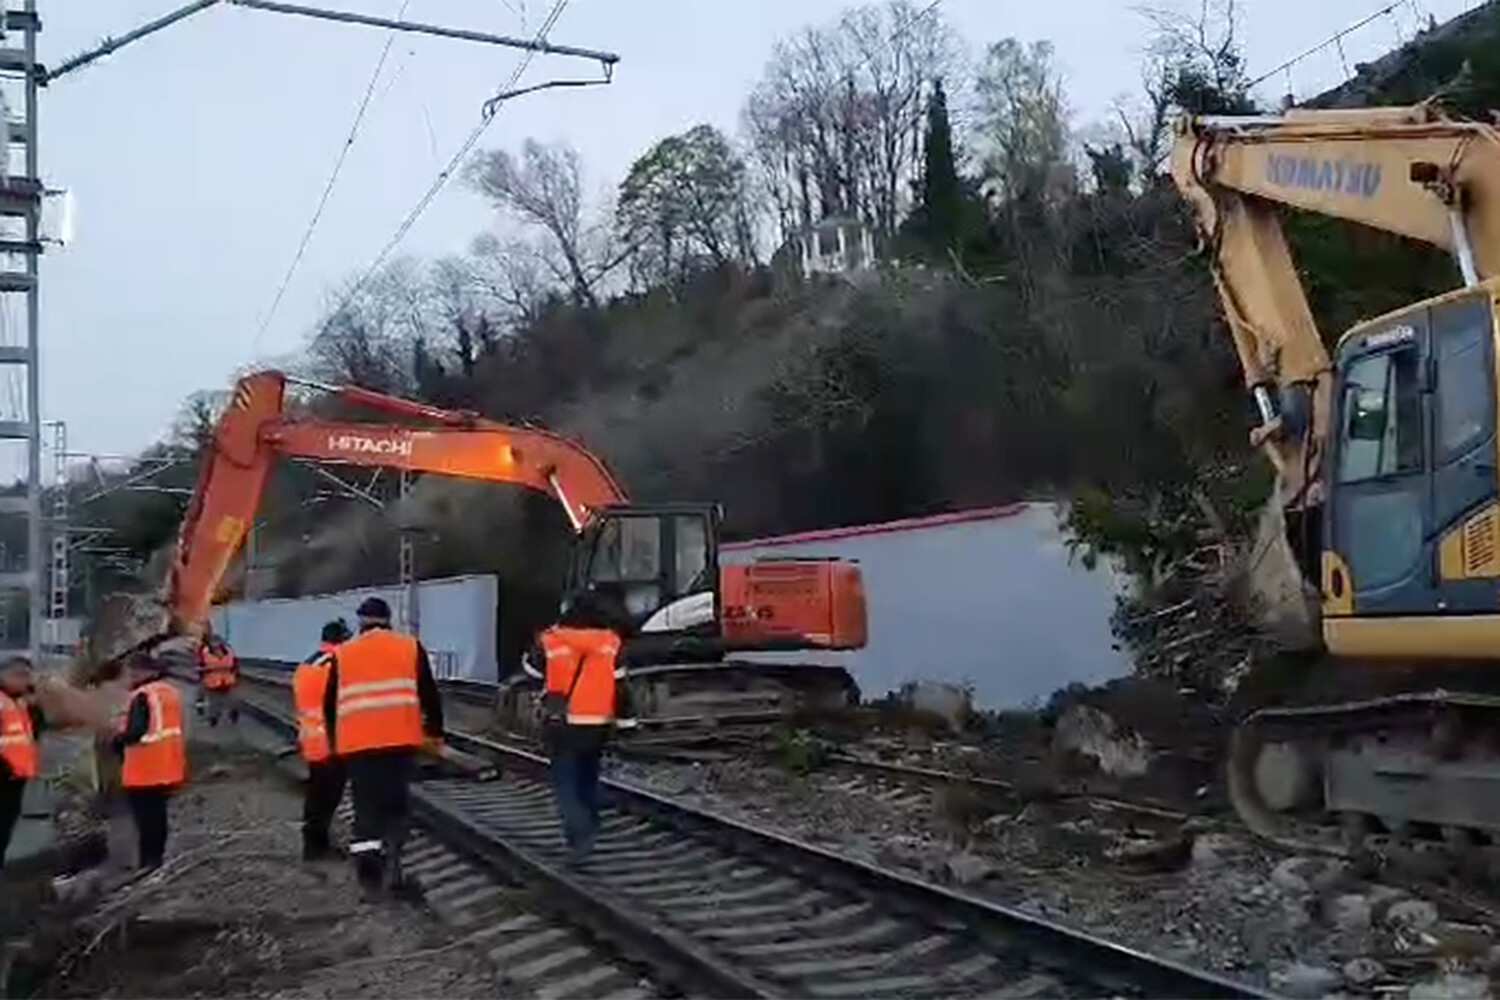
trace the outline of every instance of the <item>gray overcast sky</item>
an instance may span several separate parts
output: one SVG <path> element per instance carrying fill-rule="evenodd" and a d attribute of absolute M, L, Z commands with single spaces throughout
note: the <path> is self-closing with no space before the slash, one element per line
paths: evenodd
<path fill-rule="evenodd" d="M 56 83 L 42 93 L 39 146 L 44 180 L 73 191 L 77 205 L 75 243 L 43 258 L 43 417 L 66 420 L 73 449 L 115 453 L 138 450 L 162 432 L 188 392 L 224 386 L 238 365 L 295 350 L 319 312 L 328 286 L 369 263 L 475 123 L 481 102 L 511 72 L 521 53 L 460 42 L 404 36 L 396 41 L 369 113 L 313 241 L 268 333 L 252 356 L 256 330 L 316 203 L 386 37 L 380 30 L 223 7 L 196 16 Z M 516 145 L 526 136 L 568 140 L 581 151 L 593 187 L 611 186 L 650 141 L 705 121 L 730 130 L 777 37 L 851 6 L 846 0 L 571 0 L 550 38 L 555 42 L 613 50 L 622 56 L 613 86 L 529 96 L 506 107 L 485 137 L 485 146 Z M 971 51 L 1006 35 L 1054 42 L 1078 126 L 1107 116 L 1112 99 L 1135 88 L 1146 27 L 1132 0 L 945 0 L 940 9 Z M 1245 52 L 1257 75 L 1385 5 L 1379 0 L 1243 0 Z M 179 0 L 41 0 L 43 62 L 50 64 L 179 5 Z M 456 182 L 436 201 L 397 251 L 434 256 L 463 250 L 473 235 L 496 222 L 483 201 Z M 407 18 L 513 33 L 537 29 L 550 0 L 411 0 Z M 1474 5 L 1474 0 L 1402 0 L 1400 7 L 1343 41 L 1348 64 L 1378 56 L 1409 35 L 1429 13 L 1442 20 Z M 1296 66 L 1290 83 L 1303 96 L 1339 82 L 1345 75 L 1335 48 Z M 594 71 L 578 60 L 538 58 L 525 82 Z M 321 0 L 321 5 L 395 16 L 401 0 Z M 1286 90 L 1284 78 L 1268 86 L 1268 97 Z"/>

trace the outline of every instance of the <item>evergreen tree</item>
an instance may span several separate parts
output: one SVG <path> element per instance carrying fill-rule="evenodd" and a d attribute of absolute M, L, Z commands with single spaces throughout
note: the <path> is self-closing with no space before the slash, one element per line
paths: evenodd
<path fill-rule="evenodd" d="M 964 213 L 964 195 L 957 172 L 945 94 L 941 79 L 935 81 L 933 91 L 928 102 L 924 168 L 922 176 L 918 213 L 920 235 L 935 249 L 954 247 L 959 241 Z"/>

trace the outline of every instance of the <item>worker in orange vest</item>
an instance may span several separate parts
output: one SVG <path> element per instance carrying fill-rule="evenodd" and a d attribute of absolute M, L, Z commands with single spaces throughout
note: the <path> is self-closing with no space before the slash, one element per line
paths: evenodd
<path fill-rule="evenodd" d="M 237 657 L 221 636 L 209 634 L 200 650 L 199 673 L 202 692 L 207 704 L 207 715 L 210 726 L 216 726 L 226 707 L 231 724 L 236 723 L 239 716 L 237 705 L 233 699 L 233 692 L 238 683 L 238 666 Z"/>
<path fill-rule="evenodd" d="M 38 775 L 38 750 L 36 741 L 43 723 L 42 712 L 27 702 L 33 688 L 31 663 L 27 658 L 15 655 L 0 665 L 0 865 L 2 865 L 12 835 L 21 813 L 25 786 Z"/>
<path fill-rule="evenodd" d="M 186 781 L 186 754 L 181 698 L 175 685 L 166 679 L 165 665 L 149 655 L 138 654 L 129 665 L 132 693 L 120 731 L 112 738 L 115 751 L 122 755 L 121 784 L 138 832 L 140 869 L 152 870 L 162 865 L 168 834 L 168 807 L 171 796 Z"/>
<path fill-rule="evenodd" d="M 602 596 L 589 590 L 577 596 L 563 614 L 558 624 L 543 631 L 530 657 L 545 663 L 542 709 L 543 736 L 550 756 L 549 771 L 571 862 L 581 861 L 591 850 L 600 824 L 598 790 L 601 756 L 616 721 L 617 682 L 626 675 L 620 659 L 621 641 L 617 626 L 618 619 Z M 534 676 L 541 671 L 527 667 Z"/>
<path fill-rule="evenodd" d="M 308 768 L 302 822 L 303 860 L 312 861 L 328 857 L 331 852 L 329 828 L 343 794 L 346 778 L 342 762 L 331 753 L 324 711 L 324 700 L 333 655 L 340 644 L 350 638 L 350 631 L 342 618 L 330 621 L 323 627 L 318 652 L 298 666 L 293 673 L 292 686 L 298 721 L 299 748 Z"/>
<path fill-rule="evenodd" d="M 403 886 L 401 855 L 408 824 L 408 788 L 420 749 L 435 750 L 442 742 L 443 718 L 439 692 L 424 646 L 415 638 L 392 631 L 390 606 L 380 597 L 367 598 L 356 610 L 359 633 L 332 653 L 324 701 L 325 720 L 334 754 L 344 762 L 355 808 L 350 851 L 362 889 L 368 897 Z"/>

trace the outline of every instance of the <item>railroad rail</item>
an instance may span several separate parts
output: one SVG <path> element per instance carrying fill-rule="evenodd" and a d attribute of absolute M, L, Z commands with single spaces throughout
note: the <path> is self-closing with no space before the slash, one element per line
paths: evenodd
<path fill-rule="evenodd" d="M 886 870 L 736 819 L 694 808 L 620 781 L 602 781 L 609 803 L 593 856 L 570 867 L 545 778 L 548 759 L 532 750 L 452 730 L 447 742 L 464 754 L 494 762 L 499 777 L 485 782 L 447 776 L 424 779 L 412 791 L 414 814 L 447 849 L 531 884 L 559 918 L 654 970 L 656 979 L 684 992 L 721 996 L 770 997 L 1002 996 L 1019 997 L 1115 996 L 1170 997 L 1269 996 L 1259 988 L 1124 947 L 983 899 Z M 292 725 L 285 711 L 245 697 L 247 710 L 285 730 Z"/>

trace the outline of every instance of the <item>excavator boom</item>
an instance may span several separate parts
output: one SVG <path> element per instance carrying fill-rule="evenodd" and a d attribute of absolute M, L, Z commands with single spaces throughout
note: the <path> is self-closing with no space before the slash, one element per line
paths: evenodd
<path fill-rule="evenodd" d="M 1281 227 L 1278 207 L 1293 207 L 1395 233 L 1452 251 L 1468 285 L 1500 273 L 1500 131 L 1484 123 L 1451 121 L 1427 105 L 1410 107 L 1340 111 L 1292 111 L 1277 117 L 1198 117 L 1181 122 L 1171 158 L 1172 177 L 1194 210 L 1198 232 L 1210 256 L 1214 278 L 1243 369 L 1262 421 L 1251 439 L 1264 446 L 1279 475 L 1283 508 L 1317 507 L 1330 418 L 1330 362 Z"/>
<path fill-rule="evenodd" d="M 553 496 L 563 507 L 576 531 L 582 530 L 594 511 L 625 502 L 624 492 L 600 460 L 569 439 L 540 429 L 511 427 L 468 414 L 446 411 L 357 388 L 324 388 L 346 401 L 436 425 L 419 427 L 301 419 L 284 414 L 287 376 L 267 370 L 247 376 L 238 382 L 201 466 L 197 487 L 183 523 L 167 589 L 172 631 L 195 632 L 206 622 L 213 595 L 248 533 L 274 458 L 281 455 L 338 464 L 389 467 L 521 486 Z"/>

